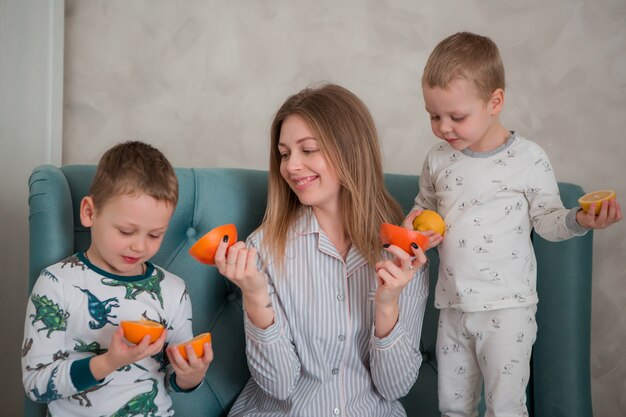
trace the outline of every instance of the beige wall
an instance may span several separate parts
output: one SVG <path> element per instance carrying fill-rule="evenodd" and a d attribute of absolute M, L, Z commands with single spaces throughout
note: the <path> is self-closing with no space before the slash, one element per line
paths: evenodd
<path fill-rule="evenodd" d="M 441 38 L 462 29 L 491 36 L 500 46 L 507 71 L 507 99 L 503 119 L 506 126 L 541 144 L 551 157 L 559 180 L 580 184 L 586 189 L 615 188 L 626 208 L 626 137 L 626 3 L 622 0 L 568 0 L 512 2 L 413 0 L 380 1 L 332 0 L 301 1 L 133 0 L 66 1 L 63 164 L 94 163 L 105 148 L 125 138 L 140 138 L 159 146 L 177 166 L 267 168 L 267 131 L 274 111 L 286 96 L 310 84 L 324 80 L 342 84 L 357 93 L 369 106 L 381 132 L 387 172 L 417 174 L 429 145 L 435 142 L 423 108 L 419 80 L 428 53 Z M 626 363 L 623 358 L 626 341 L 626 221 L 611 229 L 595 233 L 593 260 L 594 264 L 592 352 L 592 389 L 596 417 L 626 415 Z"/>
<path fill-rule="evenodd" d="M 2 337 L 0 345 L 0 363 L 3 375 L 0 379 L 0 416 L 22 416 L 24 392 L 21 382 L 20 356 L 23 332 L 24 314 L 27 297 L 28 251 L 28 178 L 34 166 L 45 163 L 61 164 L 62 129 L 61 125 L 63 64 L 63 33 L 64 9 L 63 0 L 0 0 L 0 237 L 0 264 L 2 268 L 0 272 L 0 326 Z"/>

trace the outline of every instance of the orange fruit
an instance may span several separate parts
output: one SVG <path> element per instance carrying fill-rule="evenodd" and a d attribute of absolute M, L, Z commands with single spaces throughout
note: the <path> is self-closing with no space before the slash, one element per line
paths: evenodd
<path fill-rule="evenodd" d="M 189 340 L 176 346 L 176 347 L 186 361 L 188 358 L 186 347 L 190 343 L 193 349 L 193 350 L 198 358 L 202 357 L 204 353 L 204 343 L 211 343 L 211 333 L 207 332 L 196 336 Z"/>
<path fill-rule="evenodd" d="M 429 242 L 428 237 L 418 231 L 412 231 L 399 226 L 387 223 L 382 223 L 380 230 L 380 239 L 383 244 L 392 244 L 397 246 L 412 255 L 413 253 L 411 246 L 412 242 L 416 244 L 424 251 L 428 250 Z"/>
<path fill-rule="evenodd" d="M 431 210 L 425 210 L 413 220 L 413 225 L 414 229 L 421 232 L 430 230 L 434 231 L 442 236 L 444 235 L 446 226 L 444 221 L 442 217 L 436 212 Z"/>
<path fill-rule="evenodd" d="M 611 199 L 615 198 L 615 192 L 611 190 L 601 190 L 597 191 L 591 192 L 579 198 L 578 202 L 581 208 L 586 212 L 587 212 L 591 204 L 595 202 L 596 203 L 595 210 L 595 214 L 598 215 L 600 211 L 601 207 L 603 201 L 607 201 Z"/>
<path fill-rule="evenodd" d="M 120 325 L 124 332 L 124 337 L 129 341 L 136 344 L 140 343 L 145 335 L 150 336 L 150 341 L 151 343 L 160 337 L 164 329 L 163 324 L 150 320 L 139 320 L 135 321 L 121 321 Z"/>
<path fill-rule="evenodd" d="M 237 230 L 235 224 L 224 224 L 226 225 L 219 226 L 211 230 L 198 240 L 189 250 L 189 254 L 200 262 L 210 265 L 214 265 L 215 261 L 214 257 L 218 246 L 222 241 L 224 236 L 228 234 L 228 247 L 229 247 L 237 242 Z"/>

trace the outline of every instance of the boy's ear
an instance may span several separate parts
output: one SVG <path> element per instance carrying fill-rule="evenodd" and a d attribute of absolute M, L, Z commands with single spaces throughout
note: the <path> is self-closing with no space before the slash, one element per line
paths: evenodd
<path fill-rule="evenodd" d="M 90 196 L 86 196 L 81 200 L 80 209 L 80 216 L 81 224 L 85 227 L 90 227 L 93 223 L 93 218 L 95 214 L 95 208 L 93 200 Z"/>
<path fill-rule="evenodd" d="M 491 113 L 492 116 L 496 116 L 502 111 L 504 103 L 504 90 L 501 88 L 497 88 L 492 94 L 490 98 L 488 103 L 490 107 Z"/>

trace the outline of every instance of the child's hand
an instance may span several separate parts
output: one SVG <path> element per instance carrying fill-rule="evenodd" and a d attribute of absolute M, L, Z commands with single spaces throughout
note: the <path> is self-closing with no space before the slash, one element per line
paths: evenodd
<path fill-rule="evenodd" d="M 595 215 L 596 202 L 592 203 L 586 213 L 581 209 L 576 214 L 576 220 L 579 225 L 591 229 L 602 229 L 620 221 L 622 218 L 621 209 L 619 203 L 614 199 L 602 202 L 601 208 L 599 214 Z"/>
<path fill-rule="evenodd" d="M 431 230 L 420 232 L 425 235 L 429 238 L 429 244 L 428 249 L 434 248 L 436 246 L 440 244 L 443 239 L 442 235 Z M 413 223 L 415 218 L 421 214 L 422 214 L 423 210 L 419 209 L 410 212 L 405 218 L 402 222 L 401 226 L 406 229 L 410 230 L 414 230 Z"/>
<path fill-rule="evenodd" d="M 162 350 L 166 339 L 167 330 L 164 330 L 159 338 L 151 344 L 150 339 L 147 335 L 138 345 L 130 345 L 124 340 L 122 327 L 118 327 L 112 337 L 110 345 L 106 352 L 93 358 L 90 362 L 90 368 L 95 379 L 99 380 L 104 378 L 114 371 L 124 366 L 135 363 L 142 359 L 156 354 Z"/>
<path fill-rule="evenodd" d="M 206 373 L 213 358 L 212 343 L 204 343 L 204 355 L 199 359 L 190 344 L 185 347 L 187 354 L 188 360 L 184 359 L 176 346 L 171 346 L 165 351 L 176 374 L 176 383 L 180 389 L 187 390 L 193 388 L 200 384 Z"/>

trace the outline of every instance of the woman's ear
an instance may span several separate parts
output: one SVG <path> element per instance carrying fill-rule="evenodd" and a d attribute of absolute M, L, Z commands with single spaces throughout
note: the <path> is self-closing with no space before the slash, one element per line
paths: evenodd
<path fill-rule="evenodd" d="M 90 196 L 86 196 L 81 200 L 80 209 L 80 216 L 81 224 L 85 227 L 91 227 L 93 223 L 93 218 L 95 214 L 95 208 L 93 200 Z"/>
<path fill-rule="evenodd" d="M 502 111 L 504 103 L 504 90 L 501 88 L 497 88 L 492 94 L 488 102 L 492 116 L 497 116 Z"/>

